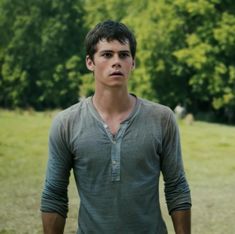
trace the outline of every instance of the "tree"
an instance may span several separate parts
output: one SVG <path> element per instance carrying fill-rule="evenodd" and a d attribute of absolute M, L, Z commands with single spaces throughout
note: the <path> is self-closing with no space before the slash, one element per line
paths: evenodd
<path fill-rule="evenodd" d="M 78 100 L 79 82 L 80 73 L 84 71 L 84 65 L 81 61 L 81 58 L 84 54 L 82 43 L 85 31 L 83 27 L 83 14 L 82 1 L 71 1 L 73 0 L 61 1 L 57 0 L 51 1 L 47 0 L 41 1 L 40 0 L 12 1 L 2 0 L 0 7 L 1 13 L 0 28 L 0 32 L 2 36 L 0 40 L 0 55 L 1 77 L 0 86 L 3 91 L 0 95 L 0 105 L 8 107 L 20 106 L 23 107 L 32 106 L 37 108 L 54 107 L 60 106 L 64 107 Z"/>
<path fill-rule="evenodd" d="M 196 96 L 196 100 L 192 104 L 198 103 L 197 108 L 200 109 L 204 105 L 217 114 L 221 114 L 230 120 L 235 119 L 235 80 L 234 75 L 235 68 L 234 64 L 235 54 L 235 18 L 234 3 L 231 1 L 227 1 L 227 5 L 216 0 L 210 2 L 197 0 L 197 2 L 180 0 L 175 2 L 175 5 L 179 12 L 181 17 L 184 21 L 184 27 L 186 28 L 185 37 L 185 46 L 179 50 L 173 51 L 179 63 L 178 65 L 183 70 L 189 71 L 189 86 L 192 91 L 192 95 Z"/>
<path fill-rule="evenodd" d="M 136 92 L 143 96 L 157 100 L 162 103 L 173 107 L 180 102 L 187 106 L 188 109 L 195 112 L 202 111 L 211 111 L 215 114 L 229 115 L 230 119 L 235 118 L 234 79 L 234 42 L 235 38 L 234 21 L 234 3 L 231 1 L 222 2 L 218 0 L 210 1 L 205 1 L 201 0 L 193 1 L 184 0 L 168 1 L 161 0 L 155 1 L 150 0 L 145 3 L 145 7 L 141 7 L 138 12 L 134 11 L 123 20 L 127 22 L 135 29 L 138 41 L 137 66 L 134 74 L 135 78 L 131 80 L 131 85 Z"/>
<path fill-rule="evenodd" d="M 136 62 L 136 68 L 129 82 L 131 91 L 142 97 L 158 101 L 173 108 L 179 103 L 185 105 L 189 111 L 196 113 L 202 111 L 211 112 L 225 120 L 235 121 L 235 18 L 235 5 L 233 0 L 212 0 L 208 1 L 200 0 L 157 0 L 140 1 L 122 0 L 118 1 L 110 0 L 99 1 L 83 0 L 50 1 L 46 0 L 28 0 L 21 2 L 14 0 L 1 0 L 0 5 L 0 65 L 1 69 L 0 80 L 0 106 L 33 106 L 39 108 L 65 106 L 76 101 L 79 95 L 86 96 L 93 93 L 93 76 L 85 69 L 83 41 L 85 33 L 97 23 L 107 19 L 122 21 L 130 27 L 136 35 L 138 44 Z"/>

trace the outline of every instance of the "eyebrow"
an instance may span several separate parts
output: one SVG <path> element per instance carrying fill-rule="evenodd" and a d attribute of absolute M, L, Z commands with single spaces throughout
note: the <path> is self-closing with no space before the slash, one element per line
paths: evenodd
<path fill-rule="evenodd" d="M 110 52 L 108 53 L 112 53 L 115 51 L 111 50 L 102 50 L 98 53 Z M 128 50 L 121 50 L 117 52 L 120 53 L 120 52 L 123 53 L 123 52 L 126 53 L 132 53 Z"/>

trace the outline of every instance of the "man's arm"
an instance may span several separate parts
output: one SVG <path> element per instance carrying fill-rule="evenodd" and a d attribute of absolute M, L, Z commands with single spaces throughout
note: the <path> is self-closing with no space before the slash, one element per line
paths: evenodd
<path fill-rule="evenodd" d="M 161 166 L 162 171 L 165 183 L 165 193 L 169 214 L 171 215 L 176 234 L 190 234 L 191 224 L 191 210 L 190 212 L 191 204 L 191 198 L 189 186 L 187 182 L 184 170 L 181 149 L 180 139 L 178 127 L 174 116 L 172 111 L 170 115 L 166 120 L 164 129 L 163 148 Z"/>
<path fill-rule="evenodd" d="M 175 231 L 176 234 L 191 234 L 191 210 L 189 209 L 190 210 L 185 210 L 173 211 L 171 214 L 171 216 L 173 223 Z"/>
<path fill-rule="evenodd" d="M 50 213 L 42 212 L 42 219 L 44 234 L 63 234 L 65 225 L 65 218 L 60 215 L 56 213 Z"/>
<path fill-rule="evenodd" d="M 59 234 L 63 233 L 64 228 L 68 210 L 68 194 L 67 190 L 69 182 L 70 172 L 72 165 L 72 156 L 68 148 L 66 130 L 61 120 L 59 114 L 54 120 L 50 131 L 49 138 L 49 155 L 46 175 L 44 187 L 42 192 L 41 201 L 41 205 L 40 209 L 42 213 L 42 220 L 44 232 L 46 234 Z"/>

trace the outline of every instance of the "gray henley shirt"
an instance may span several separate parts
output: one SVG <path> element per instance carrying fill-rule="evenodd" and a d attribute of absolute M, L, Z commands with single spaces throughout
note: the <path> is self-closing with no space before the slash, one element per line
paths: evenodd
<path fill-rule="evenodd" d="M 138 98 L 134 110 L 126 120 L 122 122 L 116 136 L 112 135 L 94 107 L 90 97 L 59 113 L 54 119 L 49 138 L 49 157 L 45 185 L 42 195 L 41 206 L 41 212 L 56 212 L 66 218 L 68 207 L 68 201 L 67 190 L 71 168 L 73 170 L 80 198 L 80 204 L 77 234 L 164 234 L 168 232 L 161 215 L 159 200 L 159 181 L 160 171 L 163 175 L 165 188 L 165 193 L 169 214 L 174 210 L 181 210 L 190 209 L 191 205 L 190 190 L 186 180 L 182 160 L 179 133 L 173 112 L 168 107 Z"/>

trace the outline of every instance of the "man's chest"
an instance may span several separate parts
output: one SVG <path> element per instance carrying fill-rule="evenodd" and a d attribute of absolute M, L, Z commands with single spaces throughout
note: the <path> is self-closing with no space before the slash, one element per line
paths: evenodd
<path fill-rule="evenodd" d="M 74 156 L 74 163 L 77 170 L 87 174 L 88 176 L 95 177 L 106 170 L 106 173 L 110 175 L 113 181 L 119 181 L 121 175 L 125 175 L 126 172 L 130 173 L 134 173 L 137 171 L 143 173 L 150 173 L 153 171 L 158 171 L 160 166 L 161 142 L 161 136 L 157 133 L 154 134 L 154 130 L 146 126 L 138 127 L 134 124 L 130 125 L 122 125 L 116 135 L 114 137 L 105 125 L 91 124 L 89 129 L 78 132 L 74 135 L 71 145 L 72 152 Z"/>

